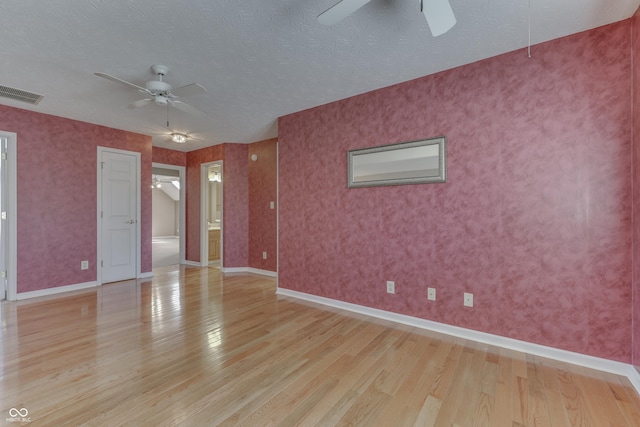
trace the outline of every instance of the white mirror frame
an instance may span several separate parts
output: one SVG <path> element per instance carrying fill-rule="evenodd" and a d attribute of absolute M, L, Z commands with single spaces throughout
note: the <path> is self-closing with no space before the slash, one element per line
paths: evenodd
<path fill-rule="evenodd" d="M 442 136 L 434 138 L 348 151 L 348 188 L 430 183 L 441 183 L 446 182 L 446 138 Z"/>

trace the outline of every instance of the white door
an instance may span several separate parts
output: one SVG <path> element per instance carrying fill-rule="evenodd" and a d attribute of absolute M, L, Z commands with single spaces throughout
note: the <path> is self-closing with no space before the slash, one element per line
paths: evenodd
<path fill-rule="evenodd" d="M 135 278 L 137 274 L 138 240 L 138 214 L 137 209 L 138 193 L 138 161 L 137 156 L 104 150 L 101 156 L 101 251 L 101 282 L 105 283 Z"/>
<path fill-rule="evenodd" d="M 7 225 L 8 201 L 7 186 L 8 188 L 7 161 L 8 139 L 4 137 L 0 137 L 0 214 L 0 286 L 0 300 L 6 299 L 7 283 L 7 269 L 8 229 Z"/>

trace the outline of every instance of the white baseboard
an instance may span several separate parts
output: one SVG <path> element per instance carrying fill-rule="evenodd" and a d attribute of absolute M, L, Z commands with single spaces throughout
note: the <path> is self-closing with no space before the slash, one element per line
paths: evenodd
<path fill-rule="evenodd" d="M 189 266 L 196 267 L 202 267 L 201 263 L 193 261 L 185 260 L 184 264 Z"/>
<path fill-rule="evenodd" d="M 141 273 L 138 278 L 141 279 L 145 279 L 154 277 L 153 272 L 143 272 L 145 273 Z"/>
<path fill-rule="evenodd" d="M 235 267 L 231 268 L 227 267 L 228 268 L 220 267 L 220 271 L 224 273 L 246 273 L 248 272 L 248 268 L 246 267 Z"/>
<path fill-rule="evenodd" d="M 221 272 L 226 273 L 250 273 L 262 275 L 272 277 L 277 277 L 277 272 L 266 270 L 259 269 L 248 267 L 235 267 L 231 268 L 220 268 Z"/>
<path fill-rule="evenodd" d="M 288 289 L 278 288 L 276 294 L 282 295 L 336 308 L 390 321 L 433 331 L 448 335 L 535 355 L 615 374 L 627 377 L 639 395 L 640 393 L 640 373 L 632 365 L 537 344 L 464 328 L 382 310 L 309 294 Z"/>
<path fill-rule="evenodd" d="M 252 273 L 267 276 L 276 278 L 277 276 L 277 272 L 275 272 L 267 270 L 253 268 L 249 267 L 247 272 Z"/>
<path fill-rule="evenodd" d="M 23 300 L 33 298 L 53 295 L 66 292 L 81 290 L 99 286 L 99 284 L 95 281 L 82 283 L 69 285 L 56 287 L 33 291 L 23 292 L 16 294 L 16 300 Z"/>

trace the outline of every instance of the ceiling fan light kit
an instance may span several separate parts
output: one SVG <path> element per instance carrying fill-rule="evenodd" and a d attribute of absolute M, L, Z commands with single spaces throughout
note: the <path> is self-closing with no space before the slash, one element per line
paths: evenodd
<path fill-rule="evenodd" d="M 185 134 L 176 132 L 172 132 L 174 133 L 171 133 L 171 139 L 174 143 L 178 143 L 181 144 L 186 143 L 187 139 L 188 136 Z"/>
<path fill-rule="evenodd" d="M 457 22 L 449 1 L 450 0 L 419 0 L 420 10 L 425 15 L 429 27 L 433 36 L 437 37 L 449 31 Z M 334 25 L 341 21 L 371 1 L 369 0 L 342 0 L 319 15 L 318 18 L 319 23 L 329 26 Z"/>

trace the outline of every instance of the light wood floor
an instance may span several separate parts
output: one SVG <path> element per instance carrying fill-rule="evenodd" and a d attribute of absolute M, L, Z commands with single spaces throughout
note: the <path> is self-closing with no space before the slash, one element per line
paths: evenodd
<path fill-rule="evenodd" d="M 640 400 L 627 379 L 570 365 L 322 307 L 275 295 L 275 280 L 248 274 L 225 275 L 214 269 L 165 267 L 155 270 L 155 279 L 145 282 L 121 282 L 78 293 L 33 301 L 5 302 L 0 305 L 0 421 L 13 426 L 9 411 L 27 409 L 33 426 L 117 425 L 182 426 L 237 425 L 326 426 L 340 425 L 369 426 L 640 426 Z"/>

